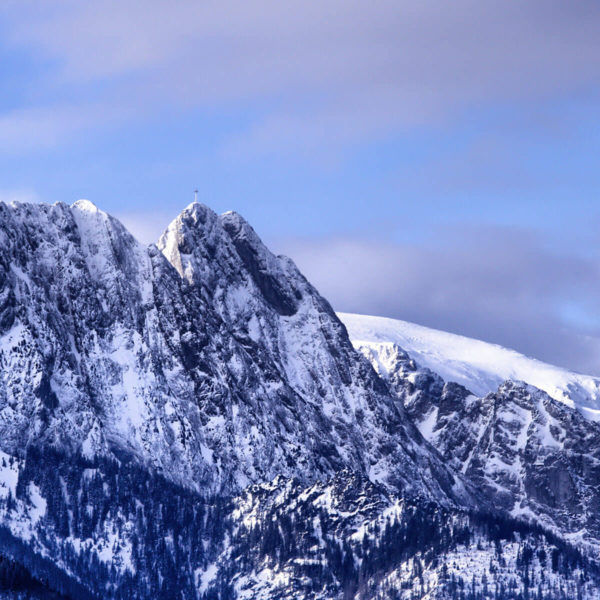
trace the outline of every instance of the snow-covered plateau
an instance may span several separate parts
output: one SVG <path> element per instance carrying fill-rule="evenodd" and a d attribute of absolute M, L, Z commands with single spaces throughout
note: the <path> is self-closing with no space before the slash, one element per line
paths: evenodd
<path fill-rule="evenodd" d="M 600 378 L 581 374 L 551 365 L 498 345 L 426 327 L 400 320 L 381 317 L 344 313 L 337 314 L 346 326 L 351 339 L 356 347 L 370 348 L 379 356 L 374 364 L 381 374 L 385 374 L 391 366 L 386 362 L 386 347 L 397 345 L 407 352 L 419 365 L 430 369 L 447 381 L 457 382 L 480 397 L 494 391 L 506 380 L 523 381 L 544 391 L 553 398 L 578 409 L 587 417 L 594 420 L 600 419 Z"/>

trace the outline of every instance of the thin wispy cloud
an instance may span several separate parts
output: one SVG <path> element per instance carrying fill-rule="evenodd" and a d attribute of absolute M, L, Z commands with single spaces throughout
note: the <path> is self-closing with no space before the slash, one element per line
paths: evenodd
<path fill-rule="evenodd" d="M 171 107 L 192 109 L 239 104 L 268 99 L 271 108 L 262 107 L 253 124 L 224 141 L 225 147 L 254 147 L 263 153 L 297 145 L 302 149 L 323 144 L 345 146 L 370 136 L 379 137 L 411 127 L 445 122 L 492 103 L 544 102 L 547 98 L 584 91 L 598 84 L 596 62 L 599 51 L 600 6 L 595 2 L 521 2 L 510 0 L 499 4 L 466 0 L 450 3 L 439 0 L 416 3 L 383 0 L 374 2 L 328 0 L 318 3 L 295 2 L 222 2 L 104 1 L 91 3 L 59 2 L 49 4 L 11 3 L 2 9 L 8 23 L 6 39 L 13 48 L 50 56 L 52 67 L 40 81 L 42 91 L 32 99 L 43 112 L 45 99 L 60 81 L 82 105 L 97 100 L 99 94 L 107 104 L 137 105 L 141 111 Z"/>

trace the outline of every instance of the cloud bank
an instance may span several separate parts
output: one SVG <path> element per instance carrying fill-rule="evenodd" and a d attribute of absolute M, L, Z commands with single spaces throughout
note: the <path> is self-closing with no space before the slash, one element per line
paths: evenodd
<path fill-rule="evenodd" d="M 142 123 L 151 128 L 170 115 L 186 115 L 190 130 L 201 115 L 222 119 L 209 149 L 222 158 L 339 155 L 393 138 L 409 140 L 417 130 L 423 147 L 432 139 L 433 152 L 411 162 L 420 149 L 406 147 L 385 189 L 426 202 L 428 192 L 440 199 L 413 213 L 418 219 L 435 210 L 454 217 L 466 196 L 465 220 L 477 203 L 498 202 L 518 222 L 523 195 L 542 193 L 551 200 L 556 189 L 567 190 L 545 209 L 559 223 L 566 209 L 564 197 L 576 197 L 579 181 L 597 182 L 593 125 L 597 120 L 600 3 L 595 0 L 554 1 L 409 0 L 235 1 L 98 0 L 94 2 L 9 0 L 0 4 L 0 31 L 7 68 L 0 108 L 0 153 L 6 155 L 43 153 L 84 140 L 93 146 L 103 131 L 124 129 L 125 135 Z M 580 370 L 600 373 L 597 312 L 600 298 L 597 248 L 585 255 L 558 248 L 527 230 L 500 228 L 479 232 L 467 229 L 441 233 L 436 243 L 395 244 L 341 235 L 331 239 L 280 243 L 339 310 L 394 316 L 508 345 L 530 354 Z M 134 207 L 123 206 L 122 216 L 138 237 L 148 242 L 170 219 L 169 209 L 138 217 Z M 548 140 L 561 147 L 561 153 L 550 154 Z M 548 169 L 558 155 L 568 164 Z M 140 165 L 134 176 L 145 176 L 146 164 Z M 368 220 L 370 208 L 361 207 L 361 216 Z M 581 120 L 581 105 L 591 112 Z M 478 130 L 475 141 L 468 142 L 471 131 Z M 333 213 L 342 202 L 324 208 Z M 523 150 L 523 137 L 532 144 Z"/>
<path fill-rule="evenodd" d="M 14 122 L 28 135 L 31 126 L 41 120 L 45 141 L 61 142 L 56 129 L 78 130 L 116 120 L 115 106 L 139 119 L 162 110 L 218 109 L 255 110 L 250 122 L 223 141 L 223 151 L 232 153 L 297 151 L 310 152 L 327 145 L 343 147 L 420 126 L 436 126 L 486 108 L 517 103 L 538 103 L 598 87 L 597 58 L 600 54 L 600 5 L 594 1 L 506 0 L 500 3 L 471 0 L 413 2 L 406 0 L 326 0 L 316 3 L 294 0 L 279 2 L 265 0 L 229 1 L 100 0 L 86 3 L 65 0 L 43 4 L 25 1 L 4 3 L 0 10 L 5 26 L 3 37 L 5 45 L 32 58 L 43 56 L 44 74 L 27 90 L 28 112 Z M 59 105 L 77 104 L 70 121 Z M 58 105 L 55 123 L 48 123 L 48 108 Z M 106 111 L 88 108 L 90 104 L 104 106 Z"/>

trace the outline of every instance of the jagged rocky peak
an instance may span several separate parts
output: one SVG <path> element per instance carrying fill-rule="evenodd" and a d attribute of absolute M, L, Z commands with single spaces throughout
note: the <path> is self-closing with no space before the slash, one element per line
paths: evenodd
<path fill-rule="evenodd" d="M 134 239 L 119 222 L 98 210 L 89 201 L 78 201 L 70 207 L 62 202 L 52 205 L 18 204 L 0 205 L 0 222 L 4 295 L 11 299 L 2 320 L 6 328 L 18 317 L 22 325 L 39 329 L 45 321 L 48 327 L 55 325 L 44 318 L 40 323 L 30 319 L 31 313 L 40 310 L 48 318 L 54 306 L 61 314 L 61 320 L 76 328 L 103 329 L 109 322 L 119 318 L 131 318 L 131 305 L 122 305 L 123 297 L 140 292 L 139 281 L 149 279 L 148 263 L 141 260 L 143 253 Z"/>
<path fill-rule="evenodd" d="M 274 256 L 239 214 L 218 215 L 202 205 L 192 204 L 170 225 L 157 246 L 140 246 L 120 223 L 85 200 L 72 205 L 0 205 L 0 559 L 3 585 L 7 553 L 57 591 L 74 598 L 103 596 L 109 598 L 299 597 L 316 598 L 414 596 L 452 598 L 459 586 L 483 597 L 488 585 L 546 597 L 597 598 L 599 569 L 562 541 L 508 516 L 531 517 L 580 545 L 595 544 L 598 529 L 599 427 L 522 383 L 507 383 L 483 399 L 425 369 L 397 344 L 362 348 L 374 367 L 354 349 L 343 326 L 329 306 L 288 258 Z"/>
<path fill-rule="evenodd" d="M 193 203 L 184 210 L 169 226 L 158 242 L 158 247 L 184 278 L 214 293 L 224 293 L 222 275 L 227 272 L 227 285 L 243 289 L 258 296 L 281 316 L 294 316 L 303 297 L 302 289 L 307 283 L 289 258 L 274 256 L 264 245 L 253 229 L 238 213 L 230 212 L 218 215 L 201 203 Z"/>
<path fill-rule="evenodd" d="M 247 345 L 259 348 L 267 369 L 274 368 L 296 392 L 301 391 L 303 396 L 325 402 L 335 397 L 348 409 L 348 397 L 344 388 L 359 382 L 376 393 L 389 395 L 384 384 L 375 376 L 365 362 L 359 359 L 350 342 L 344 327 L 335 315 L 329 304 L 305 279 L 290 259 L 272 254 L 264 245 L 250 225 L 235 212 L 218 215 L 205 206 L 194 202 L 173 221 L 159 241 L 158 247 L 180 273 L 221 318 L 235 337 Z M 367 390 L 354 389 L 352 398 L 359 402 Z"/>
<path fill-rule="evenodd" d="M 175 481 L 208 491 L 237 491 L 252 483 L 268 481 L 280 473 L 310 483 L 348 467 L 390 487 L 451 501 L 470 497 L 463 482 L 447 469 L 405 415 L 403 407 L 350 342 L 345 329 L 328 304 L 299 272 L 291 260 L 271 254 L 246 222 L 234 212 L 219 216 L 203 205 L 190 205 L 169 227 L 156 246 L 140 246 L 119 222 L 83 200 L 74 204 L 0 206 L 0 316 L 2 321 L 0 399 L 0 449 L 16 455 L 30 444 L 49 443 L 75 453 L 135 458 Z"/>
<path fill-rule="evenodd" d="M 261 415 L 270 397 L 276 401 L 275 418 L 264 415 L 276 426 L 282 417 L 286 438 L 302 440 L 301 444 L 317 462 L 315 473 L 323 472 L 323 465 L 345 465 L 368 473 L 372 478 L 409 487 L 422 485 L 423 477 L 412 469 L 420 460 L 434 489 L 443 482 L 441 495 L 452 494 L 452 486 L 462 488 L 422 443 L 418 434 L 404 415 L 402 406 L 394 400 L 388 388 L 354 349 L 343 326 L 328 303 L 304 277 L 290 259 L 272 254 L 264 245 L 254 230 L 241 216 L 233 212 L 217 215 L 205 206 L 195 203 L 185 209 L 169 226 L 157 244 L 160 250 L 220 318 L 229 333 L 244 346 L 252 362 L 252 373 L 258 368 L 269 382 L 268 389 L 257 392 L 263 399 L 251 413 Z M 241 396 L 248 397 L 248 386 L 252 379 L 243 371 L 246 390 Z M 407 470 L 413 473 L 414 481 L 406 478 Z M 404 452 L 414 456 L 408 462 Z M 301 462 L 295 468 L 302 470 Z"/>
<path fill-rule="evenodd" d="M 0 347 L 3 370 L 0 393 L 3 406 L 2 445 L 8 452 L 22 452 L 28 444 L 43 440 L 83 452 L 97 452 L 110 446 L 105 434 L 110 429 L 124 444 L 135 445 L 135 435 L 130 435 L 129 424 L 144 417 L 144 413 L 128 402 L 140 394 L 146 379 L 132 380 L 137 370 L 132 363 L 143 362 L 142 355 L 145 306 L 152 302 L 152 269 L 150 257 L 120 223 L 85 200 L 72 204 L 0 204 L 0 257 L 3 335 Z M 116 415 L 127 407 L 126 414 Z"/>

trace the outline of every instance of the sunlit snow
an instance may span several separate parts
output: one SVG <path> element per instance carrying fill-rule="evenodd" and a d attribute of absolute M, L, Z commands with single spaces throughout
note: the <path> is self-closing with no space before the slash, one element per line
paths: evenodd
<path fill-rule="evenodd" d="M 600 421 L 600 378 L 580 374 L 542 362 L 501 346 L 425 327 L 404 321 L 386 318 L 345 313 L 337 313 L 345 325 L 355 347 L 367 347 L 378 356 L 377 364 L 385 376 L 386 363 L 384 359 L 386 353 L 380 351 L 387 345 L 396 344 L 406 351 L 420 366 L 431 369 L 445 380 L 460 383 L 479 397 L 496 390 L 504 380 L 523 381 L 544 391 L 554 398 L 572 407 L 577 407 L 587 418 Z"/>

